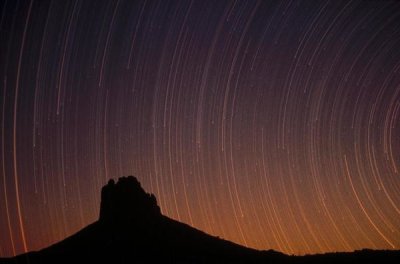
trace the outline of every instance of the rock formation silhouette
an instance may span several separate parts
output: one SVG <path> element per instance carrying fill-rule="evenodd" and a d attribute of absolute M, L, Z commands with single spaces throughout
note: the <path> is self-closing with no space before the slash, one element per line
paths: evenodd
<path fill-rule="evenodd" d="M 154 195 L 145 192 L 136 178 L 132 176 L 121 177 L 116 184 L 112 179 L 102 188 L 101 195 L 100 216 L 99 221 L 112 223 L 131 222 L 147 220 L 161 216 L 161 212 Z"/>
<path fill-rule="evenodd" d="M 400 251 L 384 251 L 365 250 L 348 253 L 332 253 L 299 257 L 286 255 L 272 250 L 262 251 L 249 248 L 209 235 L 188 225 L 179 222 L 162 215 L 155 196 L 145 192 L 136 178 L 132 176 L 119 178 L 117 183 L 111 180 L 102 188 L 99 220 L 64 240 L 49 247 L 36 252 L 31 252 L 7 259 L 0 259 L 0 264 L 17 263 L 23 264 L 72 263 L 193 263 L 311 263 L 400 263 Z"/>

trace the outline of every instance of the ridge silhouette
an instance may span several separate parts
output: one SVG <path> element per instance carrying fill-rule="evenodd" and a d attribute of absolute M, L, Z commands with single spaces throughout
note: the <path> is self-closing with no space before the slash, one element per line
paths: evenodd
<path fill-rule="evenodd" d="M 89 225 L 73 235 L 51 246 L 36 252 L 31 252 L 11 258 L 0 258 L 0 264 L 17 263 L 23 264 L 72 263 L 300 263 L 372 263 L 400 263 L 400 251 L 378 250 L 364 250 L 347 253 L 332 253 L 302 256 L 291 256 L 271 250 L 262 251 L 249 248 L 212 236 L 185 224 L 162 215 L 155 196 L 145 192 L 136 178 L 132 176 L 119 178 L 117 183 L 111 180 L 102 188 L 99 220 Z"/>

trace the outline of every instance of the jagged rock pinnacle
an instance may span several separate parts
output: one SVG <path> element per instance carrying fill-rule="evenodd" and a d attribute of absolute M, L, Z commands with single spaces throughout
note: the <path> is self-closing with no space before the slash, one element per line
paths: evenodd
<path fill-rule="evenodd" d="M 102 188 L 101 197 L 100 217 L 98 221 L 105 222 L 114 222 L 137 221 L 148 219 L 161 215 L 160 209 L 154 195 L 146 193 L 141 186 L 139 181 L 133 176 L 119 178 L 118 182 L 116 184 L 112 179 Z"/>

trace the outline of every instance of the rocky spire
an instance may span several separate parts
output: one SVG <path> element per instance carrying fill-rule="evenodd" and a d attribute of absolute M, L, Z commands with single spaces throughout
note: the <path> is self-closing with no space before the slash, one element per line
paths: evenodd
<path fill-rule="evenodd" d="M 114 222 L 137 221 L 144 220 L 161 215 L 160 209 L 158 205 L 155 197 L 153 194 L 149 194 L 144 191 L 139 182 L 134 176 L 120 177 L 116 184 L 112 179 L 102 188 L 101 197 L 100 217 L 98 221 L 105 222 Z"/>

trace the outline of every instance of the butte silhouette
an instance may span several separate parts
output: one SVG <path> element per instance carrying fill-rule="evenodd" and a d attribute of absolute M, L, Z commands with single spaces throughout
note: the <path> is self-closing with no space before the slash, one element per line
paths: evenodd
<path fill-rule="evenodd" d="M 102 188 L 99 220 L 89 225 L 73 235 L 53 245 L 39 251 L 31 252 L 13 257 L 0 259 L 0 263 L 28 263 L 32 264 L 41 263 L 45 264 L 70 263 L 208 263 L 351 263 L 400 263 L 400 251 L 378 250 L 363 250 L 346 253 L 331 253 L 302 256 L 291 256 L 271 250 L 263 251 L 249 248 L 212 236 L 185 224 L 162 215 L 155 196 L 145 192 L 136 178 L 132 176 L 118 178 L 118 183 L 111 180 Z"/>

